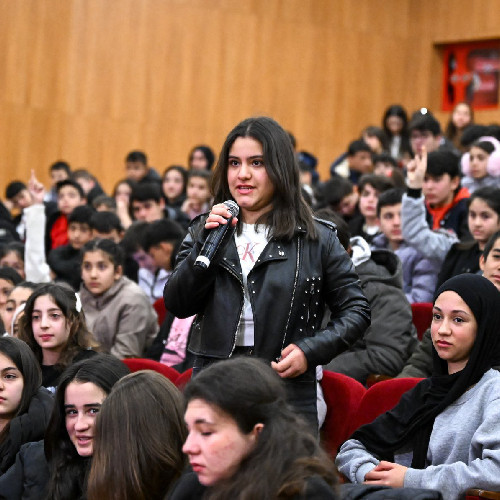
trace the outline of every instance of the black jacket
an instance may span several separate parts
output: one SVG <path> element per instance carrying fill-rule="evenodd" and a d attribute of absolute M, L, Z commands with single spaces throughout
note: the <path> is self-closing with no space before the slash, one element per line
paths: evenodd
<path fill-rule="evenodd" d="M 480 270 L 479 259 L 482 253 L 477 242 L 471 241 L 467 242 L 459 242 L 454 244 L 447 253 L 438 276 L 436 286 L 436 292 L 441 285 L 450 278 L 456 275 L 466 273 L 476 273 Z"/>
<path fill-rule="evenodd" d="M 41 387 L 31 400 L 27 411 L 21 415 L 15 417 L 10 421 L 8 433 L 5 439 L 0 444 L 0 475 L 6 472 L 12 465 L 15 462 L 16 456 L 23 444 L 42 439 L 52 411 L 53 403 L 53 397 L 45 388 Z"/>
<path fill-rule="evenodd" d="M 360 278 L 363 291 L 368 299 L 372 312 L 372 323 L 366 332 L 365 336 L 357 341 L 350 349 L 333 359 L 325 368 L 332 371 L 342 373 L 356 379 L 364 384 L 368 376 L 373 373 L 395 376 L 400 372 L 404 364 L 418 344 L 416 331 L 412 321 L 412 311 L 402 288 L 402 266 L 398 257 L 392 251 L 380 249 L 366 253 L 362 261 L 356 263 L 356 270 Z M 352 239 L 351 243 L 354 247 L 357 239 Z"/>
<path fill-rule="evenodd" d="M 8 243 L 12 241 L 19 241 L 19 236 L 16 230 L 16 226 L 11 216 L 10 212 L 0 200 L 0 244 L 4 243 Z"/>
<path fill-rule="evenodd" d="M 202 500 L 208 487 L 203 486 L 198 480 L 195 472 L 190 472 L 183 475 L 174 486 L 167 498 L 170 500 Z M 306 487 L 304 493 L 295 495 L 289 500 L 336 500 L 340 498 L 336 491 L 331 488 L 321 477 L 316 475 L 306 479 Z"/>
<path fill-rule="evenodd" d="M 337 238 L 334 224 L 316 220 L 317 240 L 306 240 L 304 230 L 298 227 L 292 241 L 284 242 L 272 239 L 265 248 L 248 276 L 248 287 L 254 318 L 255 355 L 271 361 L 279 357 L 283 348 L 294 342 L 305 354 L 309 370 L 326 363 L 353 344 L 364 332 L 370 323 L 370 310 L 351 261 Z M 205 216 L 195 218 L 177 256 L 176 267 L 164 290 L 165 307 L 176 316 L 182 318 L 197 314 L 188 348 L 193 354 L 221 359 L 230 357 L 235 347 L 236 335 L 244 301 L 244 290 L 240 262 L 234 239 L 230 238 L 225 247 L 221 247 L 209 268 L 199 273 L 192 268 L 207 234 L 204 225 Z M 331 319 L 326 328 L 321 328 L 325 304 L 332 310 Z"/>
<path fill-rule="evenodd" d="M 57 281 L 62 281 L 69 284 L 74 290 L 78 290 L 82 281 L 81 276 L 80 251 L 72 247 L 71 244 L 66 244 L 52 249 L 48 255 L 47 260 L 51 270 L 55 273 Z"/>
<path fill-rule="evenodd" d="M 46 497 L 46 489 L 49 479 L 49 470 L 44 451 L 44 441 L 37 441 L 28 443 L 22 446 L 20 451 L 17 455 L 15 463 L 4 475 L 0 476 L 0 500 L 39 500 Z"/>

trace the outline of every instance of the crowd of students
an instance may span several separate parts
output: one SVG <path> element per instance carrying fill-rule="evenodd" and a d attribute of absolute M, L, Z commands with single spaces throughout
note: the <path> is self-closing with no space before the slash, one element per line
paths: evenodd
<path fill-rule="evenodd" d="M 336 463 L 351 482 L 366 483 L 366 494 L 383 484 L 401 489 L 397 495 L 410 498 L 407 488 L 434 488 L 448 499 L 459 498 L 469 486 L 500 490 L 500 451 L 489 415 L 471 422 L 458 449 L 443 445 L 461 414 L 454 407 L 470 400 L 494 408 L 499 343 L 493 337 L 500 291 L 500 126 L 475 124 L 471 107 L 461 102 L 454 110 L 445 131 L 429 110 L 422 108 L 409 117 L 401 105 L 388 106 L 379 126 L 365 126 L 330 167 L 330 179 L 319 181 L 314 154 L 295 150 L 295 138 L 270 118 L 258 117 L 243 121 L 230 132 L 217 159 L 209 146 L 197 146 L 189 153 L 187 166 L 170 165 L 161 177 L 141 151 L 131 151 L 125 158 L 125 174 L 108 197 L 94 174 L 59 161 L 50 166 L 52 185 L 47 191 L 33 171 L 30 179 L 9 182 L 0 211 L 0 327 L 6 336 L 0 339 L 0 498 L 296 498 L 347 498 L 353 490 L 339 489 L 335 467 L 318 445 L 317 435 L 326 413 L 321 387 L 322 369 L 343 373 L 366 385 L 369 375 L 427 377 L 395 410 L 357 431 L 342 448 Z M 165 379 L 148 372 L 129 375 L 121 359 L 146 356 L 183 372 L 192 366 L 194 377 L 183 395 Z M 208 234 L 226 223 L 229 228 L 212 264 L 203 273 L 193 265 Z M 412 321 L 411 303 L 434 302 L 433 324 L 419 342 Z M 240 206 L 234 217 L 223 202 L 232 199 Z M 166 307 L 166 318 L 159 324 L 156 311 Z"/>

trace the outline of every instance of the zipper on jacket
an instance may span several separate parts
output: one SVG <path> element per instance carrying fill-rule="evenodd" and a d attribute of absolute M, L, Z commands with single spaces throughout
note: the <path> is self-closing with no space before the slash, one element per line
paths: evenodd
<path fill-rule="evenodd" d="M 306 327 L 309 323 L 310 317 L 310 312 L 313 299 L 315 290 L 315 286 L 314 282 L 312 282 L 310 287 L 310 291 L 309 291 L 311 298 L 310 296 L 310 300 L 309 307 L 307 308 Z"/>
<path fill-rule="evenodd" d="M 238 276 L 233 270 L 228 267 L 226 267 L 227 271 L 235 277 L 240 284 L 241 286 L 243 300 L 243 304 L 241 305 L 240 310 L 239 320 L 237 325 L 236 330 L 233 335 L 233 343 L 231 351 L 229 355 L 229 357 L 231 357 L 233 353 L 236 346 L 236 344 L 238 329 L 239 325 L 240 325 L 243 312 L 244 298 L 244 287 L 243 283 Z"/>
<path fill-rule="evenodd" d="M 293 307 L 295 296 L 298 280 L 298 276 L 300 264 L 301 242 L 300 236 L 298 236 L 297 243 L 297 251 L 296 266 L 294 282 L 293 289 L 292 297 L 290 305 L 290 308 L 285 329 L 280 352 L 281 357 L 281 352 L 284 348 L 289 325 Z"/>

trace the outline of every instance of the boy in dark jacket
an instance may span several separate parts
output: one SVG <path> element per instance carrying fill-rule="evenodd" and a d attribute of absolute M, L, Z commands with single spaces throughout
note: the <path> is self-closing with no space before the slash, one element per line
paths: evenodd
<path fill-rule="evenodd" d="M 336 223 L 339 240 L 350 254 L 361 282 L 362 289 L 370 305 L 372 316 L 371 324 L 364 336 L 346 351 L 338 355 L 328 364 L 323 367 L 328 370 L 345 374 L 364 384 L 370 374 L 383 374 L 393 376 L 400 371 L 418 343 L 415 327 L 413 326 L 411 308 L 402 289 L 402 270 L 401 263 L 396 255 L 388 250 L 375 250 L 371 251 L 366 241 L 359 237 L 350 238 L 349 230 L 344 221 L 332 214 L 331 220 Z"/>
<path fill-rule="evenodd" d="M 141 151 L 131 151 L 127 156 L 125 160 L 126 171 L 127 179 L 131 180 L 137 183 L 148 183 L 152 182 L 161 185 L 161 178 L 157 171 L 153 168 L 148 166 L 148 162 L 146 154 Z"/>

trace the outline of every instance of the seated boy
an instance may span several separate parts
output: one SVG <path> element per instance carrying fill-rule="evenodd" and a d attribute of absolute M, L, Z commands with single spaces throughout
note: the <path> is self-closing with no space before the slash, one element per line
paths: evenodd
<path fill-rule="evenodd" d="M 381 230 L 381 234 L 375 236 L 372 241 L 372 248 L 379 249 L 383 248 L 391 250 L 398 256 L 401 261 L 403 270 L 403 289 L 407 298 L 410 303 L 421 302 L 432 302 L 439 268 L 435 262 L 428 259 L 414 248 L 406 244 L 403 238 L 401 228 L 401 211 L 403 191 L 399 189 L 390 189 L 379 196 L 377 207 L 377 214 Z"/>
<path fill-rule="evenodd" d="M 162 181 L 160 176 L 156 170 L 148 166 L 148 162 L 146 154 L 141 151 L 131 151 L 127 156 L 125 160 L 126 174 L 127 179 L 131 180 L 137 183 L 156 183 L 160 185 Z"/>
<path fill-rule="evenodd" d="M 57 200 L 58 211 L 47 218 L 45 234 L 45 247 L 47 256 L 51 249 L 68 243 L 68 223 L 67 218 L 76 207 L 86 204 L 85 193 L 79 184 L 73 180 L 67 179 L 56 184 Z"/>
<path fill-rule="evenodd" d="M 12 204 L 13 208 L 17 209 L 19 213 L 13 219 L 19 238 L 23 241 L 25 240 L 26 220 L 25 210 L 36 202 L 28 189 L 27 185 L 23 182 L 19 181 L 12 181 L 7 186 L 5 196 Z M 45 217 L 49 217 L 57 212 L 57 204 L 49 201 L 43 201 Z"/>
<path fill-rule="evenodd" d="M 143 285 L 146 279 L 152 280 L 153 286 L 151 286 L 149 292 L 155 301 L 158 297 L 158 292 L 162 297 L 162 291 L 172 272 L 176 255 L 181 243 L 186 233 L 184 229 L 174 221 L 167 219 L 162 219 L 149 224 L 145 229 L 140 242 L 143 251 L 147 253 L 154 263 L 155 269 L 153 276 L 145 276 L 145 270 L 140 269 L 139 274 L 139 285 Z M 136 252 L 135 257 L 138 256 Z"/>
<path fill-rule="evenodd" d="M 67 162 L 63 161 L 57 161 L 52 164 L 49 169 L 51 181 L 51 188 L 45 195 L 44 201 L 49 201 L 57 203 L 57 193 L 55 187 L 57 183 L 63 180 L 69 179 L 71 174 L 71 170 L 70 166 Z"/>
<path fill-rule="evenodd" d="M 373 173 L 377 175 L 382 175 L 386 177 L 390 178 L 396 188 L 406 188 L 406 180 L 401 170 L 396 161 L 390 154 L 386 153 L 381 153 L 373 156 L 373 160 L 374 166 Z"/>
<path fill-rule="evenodd" d="M 402 207 L 402 229 L 403 237 L 407 244 L 413 247 L 428 258 L 436 261 L 440 265 L 453 243 L 470 238 L 467 223 L 467 199 L 470 193 L 460 186 L 460 172 L 457 158 L 454 154 L 447 151 L 437 151 L 427 154 L 425 146 L 421 154 L 416 156 L 407 166 L 407 176 L 408 192 L 403 196 Z"/>
<path fill-rule="evenodd" d="M 159 361 L 167 365 L 172 366 L 181 372 L 192 366 L 195 357 L 186 350 L 191 327 L 195 316 L 181 319 L 168 312 L 155 340 L 147 352 L 146 357 Z M 177 251 L 185 235 L 185 230 L 176 223 L 166 218 L 149 224 L 142 237 L 142 245 L 144 249 L 153 259 L 157 267 L 166 272 L 165 283 L 172 272 Z"/>
<path fill-rule="evenodd" d="M 89 223 L 92 234 L 92 239 L 100 238 L 113 240 L 115 243 L 119 243 L 122 239 L 124 232 L 119 218 L 114 212 L 101 211 L 97 212 L 94 212 L 91 217 Z"/>
<path fill-rule="evenodd" d="M 104 211 L 117 213 L 117 204 L 115 198 L 109 196 L 105 194 L 97 195 L 92 202 L 92 206 L 97 212 Z"/>
<path fill-rule="evenodd" d="M 127 229 L 121 242 L 121 247 L 124 249 L 126 257 L 124 272 L 129 278 L 138 283 L 141 288 L 147 295 L 151 303 L 154 303 L 158 298 L 163 297 L 163 288 L 170 274 L 166 271 L 157 267 L 152 257 L 144 250 L 143 245 L 144 234 L 149 226 L 149 223 L 142 221 L 136 221 Z"/>
<path fill-rule="evenodd" d="M 185 236 L 186 232 L 180 225 L 173 221 L 167 219 L 163 219 L 149 224 L 144 233 L 142 240 L 142 247 L 152 258 L 157 268 L 161 268 L 170 274 L 173 269 L 177 250 Z"/>
<path fill-rule="evenodd" d="M 414 112 L 408 125 L 408 130 L 410 138 L 410 144 L 414 155 L 421 155 L 424 149 L 429 153 L 439 150 L 453 152 L 458 157 L 459 153 L 454 147 L 452 143 L 443 137 L 441 127 L 439 122 L 427 108 L 422 108 Z"/>
<path fill-rule="evenodd" d="M 55 213 L 50 219 L 46 218 L 43 202 L 45 191 L 43 184 L 37 180 L 33 170 L 28 186 L 29 192 L 33 200 L 33 204 L 25 209 L 26 215 L 25 271 L 27 280 L 37 283 L 51 282 L 52 273 L 47 262 L 47 257 L 52 247 L 51 236 L 58 235 L 58 244 L 54 248 L 67 244 L 68 240 L 68 225 L 67 216 L 78 206 L 85 206 L 85 200 L 82 196 L 83 192 L 78 184 L 73 181 L 69 180 L 59 182 L 56 187 L 58 192 L 58 204 L 60 211 Z M 63 228 L 65 232 L 64 239 L 62 234 Z"/>
<path fill-rule="evenodd" d="M 362 140 L 355 140 L 349 144 L 346 158 L 340 164 L 335 167 L 333 174 L 349 179 L 352 183 L 357 185 L 359 178 L 364 174 L 373 172 L 372 150 L 369 145 Z"/>
<path fill-rule="evenodd" d="M 377 202 L 379 195 L 385 191 L 394 187 L 392 182 L 388 177 L 372 174 L 365 174 L 360 179 L 358 185 L 359 199 L 358 206 L 360 214 L 349 221 L 349 228 L 351 236 L 361 236 L 366 242 L 370 243 L 374 236 L 380 233 L 379 222 L 377 215 Z"/>
<path fill-rule="evenodd" d="M 165 206 L 165 202 L 162 194 L 160 185 L 151 183 L 143 183 L 133 187 L 130 197 L 130 215 L 133 220 L 148 222 L 153 222 L 164 218 L 168 218 L 177 222 L 186 229 L 189 225 L 190 221 L 189 217 L 179 209 Z"/>
<path fill-rule="evenodd" d="M 80 250 L 84 244 L 92 239 L 92 234 L 89 222 L 94 212 L 92 208 L 86 205 L 82 205 L 75 208 L 68 216 L 68 244 L 60 246 L 50 251 L 48 255 L 47 262 L 50 268 L 53 279 L 57 281 L 62 281 L 69 284 L 74 290 L 78 290 L 81 284 L 80 269 Z"/>
<path fill-rule="evenodd" d="M 340 241 L 351 257 L 361 282 L 362 289 L 369 302 L 371 310 L 371 324 L 363 338 L 357 341 L 351 348 L 335 357 L 331 362 L 324 366 L 325 369 L 345 374 L 364 384 L 370 374 L 378 373 L 394 376 L 400 371 L 418 343 L 415 327 L 412 322 L 412 311 L 402 289 L 402 270 L 400 261 L 394 253 L 387 250 L 370 250 L 369 245 L 360 237 L 350 238 L 348 227 L 336 214 L 326 215 L 317 212 L 318 217 L 328 218 L 337 225 L 337 233 Z"/>

